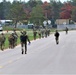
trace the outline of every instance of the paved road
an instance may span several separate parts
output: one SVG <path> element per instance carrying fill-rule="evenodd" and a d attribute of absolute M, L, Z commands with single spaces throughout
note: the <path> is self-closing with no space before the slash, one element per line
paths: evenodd
<path fill-rule="evenodd" d="M 19 74 L 23 75 L 21 74 L 76 74 L 76 31 L 69 31 L 69 34 L 67 35 L 66 36 L 65 32 L 60 32 L 60 41 L 59 45 L 56 45 L 54 36 L 53 34 L 49 36 L 51 37 L 35 40 L 37 41 L 32 41 L 30 46 L 29 44 L 28 46 L 28 50 L 27 54 L 23 54 L 22 56 L 21 51 L 21 50 L 20 46 L 18 46 L 14 49 L 10 49 L 3 51 L 5 52 L 0 51 L 0 73 L 1 75 L 3 74 L 7 75 L 6 74 L 8 75 Z"/>

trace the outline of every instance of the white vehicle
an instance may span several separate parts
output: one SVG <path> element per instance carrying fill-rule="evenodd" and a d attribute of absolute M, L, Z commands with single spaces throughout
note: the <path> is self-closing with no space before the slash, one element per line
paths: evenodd
<path fill-rule="evenodd" d="M 28 24 L 28 29 L 33 29 L 34 24 L 30 23 L 32 24 Z"/>
<path fill-rule="evenodd" d="M 0 25 L 0 31 L 3 31 L 3 28 L 1 24 Z"/>

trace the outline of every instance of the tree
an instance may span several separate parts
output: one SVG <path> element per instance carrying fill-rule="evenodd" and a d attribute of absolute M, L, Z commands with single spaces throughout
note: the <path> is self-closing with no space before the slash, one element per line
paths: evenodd
<path fill-rule="evenodd" d="M 31 15 L 30 19 L 34 24 L 39 25 L 43 22 L 44 17 L 43 14 L 43 10 L 40 5 L 38 5 L 32 9 Z"/>
<path fill-rule="evenodd" d="M 4 19 L 3 8 L 3 2 L 1 2 L 0 5 L 0 19 Z"/>
<path fill-rule="evenodd" d="M 63 7 L 61 9 L 60 18 L 63 19 L 70 19 L 71 17 L 71 15 L 73 7 L 70 3 L 65 3 Z"/>
<path fill-rule="evenodd" d="M 76 22 L 76 6 L 72 11 L 71 19 Z"/>
<path fill-rule="evenodd" d="M 59 1 L 50 0 L 51 8 L 52 6 L 51 13 L 51 23 L 54 27 L 56 19 L 59 19 L 60 14 L 59 16 L 60 10 L 61 6 L 62 8 L 62 3 Z"/>
<path fill-rule="evenodd" d="M 4 0 L 4 1 L 0 3 L 0 19 L 9 19 L 7 17 L 10 12 L 9 10 L 10 10 L 11 3 L 10 2 L 6 2 L 6 0 Z"/>
<path fill-rule="evenodd" d="M 22 4 L 19 2 L 13 2 L 11 6 L 10 13 L 10 19 L 14 20 L 15 24 L 15 28 L 17 23 L 18 22 L 24 20 L 26 18 L 26 14 L 23 9 Z"/>
<path fill-rule="evenodd" d="M 4 19 L 9 19 L 9 17 L 8 17 L 10 13 L 11 2 L 10 4 L 10 2 L 6 2 L 4 5 L 3 11 L 4 9 Z"/>
<path fill-rule="evenodd" d="M 76 0 L 70 0 L 70 3 L 74 6 L 76 6 Z"/>
<path fill-rule="evenodd" d="M 57 19 L 59 19 L 60 8 L 62 7 L 62 4 L 59 0 L 58 2 L 56 1 L 50 0 L 50 4 L 52 5 L 52 10 L 51 19 L 52 17 L 56 20 Z"/>
<path fill-rule="evenodd" d="M 43 13 L 45 17 L 45 19 L 50 19 L 51 15 L 51 5 L 46 1 L 42 4 L 43 12 Z"/>
<path fill-rule="evenodd" d="M 35 7 L 37 5 L 37 1 L 33 0 L 30 0 L 28 3 L 31 8 Z"/>

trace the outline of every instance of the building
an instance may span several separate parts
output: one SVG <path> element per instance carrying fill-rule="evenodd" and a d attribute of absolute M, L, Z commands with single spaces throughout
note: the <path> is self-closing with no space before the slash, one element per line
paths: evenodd
<path fill-rule="evenodd" d="M 58 25 L 69 24 L 70 20 L 68 19 L 57 19 L 55 23 L 56 24 Z"/>

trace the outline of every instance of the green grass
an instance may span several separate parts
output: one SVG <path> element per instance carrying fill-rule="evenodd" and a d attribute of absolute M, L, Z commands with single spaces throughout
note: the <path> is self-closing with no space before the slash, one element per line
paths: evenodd
<path fill-rule="evenodd" d="M 30 29 L 26 29 L 28 35 L 30 40 L 31 40 L 35 39 L 33 37 L 33 31 Z M 6 33 L 5 35 L 6 39 L 4 49 L 7 49 L 9 46 L 8 38 L 9 34 L 10 33 Z M 20 44 L 20 33 L 18 33 L 18 37 L 19 36 L 17 41 L 17 45 Z M 9 31 L 13 30 L 13 28 L 5 27 L 4 30 L 8 30 Z M 55 32 L 56 29 L 51 29 L 51 32 Z M 21 31 L 23 29 L 17 29 L 15 30 Z M 39 37 L 37 33 L 37 39 Z"/>
<path fill-rule="evenodd" d="M 10 31 L 14 29 L 18 31 L 20 31 L 24 29 L 22 28 L 15 28 L 8 26 L 3 26 L 3 30 L 5 31 L 9 30 L 7 31 Z M 25 29 L 28 31 L 33 30 L 31 29 Z"/>
<path fill-rule="evenodd" d="M 9 46 L 8 36 L 11 34 L 6 33 L 5 35 L 6 39 L 4 49 L 7 49 Z M 27 31 L 28 36 L 31 42 L 32 39 L 33 41 L 33 32 L 31 31 Z M 21 44 L 20 43 L 20 33 L 18 33 L 18 36 L 17 45 Z M 37 37 L 38 39 L 38 34 Z"/>

